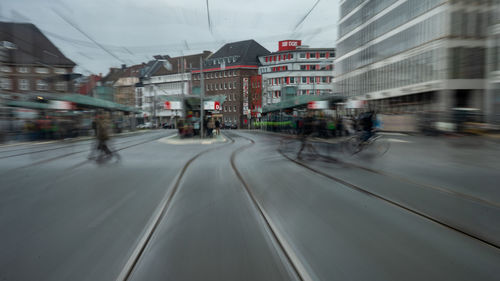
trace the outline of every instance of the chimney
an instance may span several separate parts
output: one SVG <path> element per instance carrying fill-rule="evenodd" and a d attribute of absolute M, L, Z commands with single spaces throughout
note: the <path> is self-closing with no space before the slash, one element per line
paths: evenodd
<path fill-rule="evenodd" d="M 126 68 L 126 64 L 122 64 L 121 67 L 122 70 L 125 70 Z"/>

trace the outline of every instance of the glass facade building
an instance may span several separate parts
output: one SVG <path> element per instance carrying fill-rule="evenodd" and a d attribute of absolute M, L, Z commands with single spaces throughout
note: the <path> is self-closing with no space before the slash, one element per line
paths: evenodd
<path fill-rule="evenodd" d="M 352 99 L 368 100 L 381 110 L 402 111 L 419 111 L 428 110 L 445 111 L 454 107 L 466 107 L 483 108 L 485 84 L 488 29 L 492 22 L 492 0 L 347 0 L 341 1 L 335 77 L 336 90 Z"/>
<path fill-rule="evenodd" d="M 488 76 L 487 87 L 487 93 L 485 103 L 486 122 L 500 124 L 500 0 L 495 0 L 492 9 L 492 24 L 489 28 L 488 32 L 489 36 L 488 41 L 488 47 L 487 72 Z"/>

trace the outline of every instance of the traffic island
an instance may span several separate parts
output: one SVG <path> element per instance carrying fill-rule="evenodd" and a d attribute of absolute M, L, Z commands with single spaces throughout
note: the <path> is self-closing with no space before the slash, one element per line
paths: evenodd
<path fill-rule="evenodd" d="M 200 144 L 205 145 L 217 143 L 222 143 L 227 142 L 227 139 L 223 136 L 221 135 L 213 136 L 213 138 L 206 138 L 202 139 L 197 136 L 189 138 L 182 138 L 177 134 L 157 140 L 160 142 L 175 145 L 191 145 Z"/>

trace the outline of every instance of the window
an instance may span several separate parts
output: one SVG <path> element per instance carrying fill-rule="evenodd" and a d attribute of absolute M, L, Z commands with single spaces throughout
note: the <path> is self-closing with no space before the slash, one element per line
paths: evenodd
<path fill-rule="evenodd" d="M 224 78 L 225 77 L 227 77 L 227 72 L 225 70 L 223 73 Z"/>
<path fill-rule="evenodd" d="M 224 89 L 227 89 L 227 83 L 224 83 Z"/>
<path fill-rule="evenodd" d="M 319 57 L 322 58 L 326 58 L 326 53 L 320 53 Z"/>
<path fill-rule="evenodd" d="M 233 82 L 233 89 L 236 89 L 236 82 Z"/>
<path fill-rule="evenodd" d="M 327 83 L 327 77 L 325 76 L 326 77 L 322 77 L 322 83 Z"/>
<path fill-rule="evenodd" d="M 11 90 L 12 88 L 12 83 L 11 79 L 6 78 L 2 78 L 0 81 L 0 88 L 6 90 Z"/>
<path fill-rule="evenodd" d="M 19 82 L 19 89 L 22 90 L 29 90 L 29 80 L 27 79 L 20 79 Z"/>
<path fill-rule="evenodd" d="M 215 90 L 218 90 L 218 84 L 215 84 Z"/>
<path fill-rule="evenodd" d="M 10 72 L 12 71 L 10 67 L 8 66 L 1 66 L 0 70 L 2 71 L 0 72 Z"/>
<path fill-rule="evenodd" d="M 310 77 L 309 79 L 310 83 L 314 83 L 315 82 L 315 78 L 314 77 Z"/>
<path fill-rule="evenodd" d="M 304 58 L 306 58 L 306 54 L 305 53 L 301 53 L 300 52 L 299 57 L 303 59 Z"/>
<path fill-rule="evenodd" d="M 310 58 L 316 58 L 316 53 L 310 53 Z"/>
<path fill-rule="evenodd" d="M 67 90 L 66 83 L 67 82 L 57 82 L 55 85 L 56 91 L 65 91 Z"/>
<path fill-rule="evenodd" d="M 233 100 L 236 101 L 235 94 L 233 92 Z"/>
<path fill-rule="evenodd" d="M 300 70 L 306 70 L 306 65 L 300 65 Z"/>
<path fill-rule="evenodd" d="M 307 77 L 302 77 L 302 83 L 307 83 Z"/>
<path fill-rule="evenodd" d="M 19 73 L 28 73 L 29 71 L 28 67 L 18 67 L 17 70 Z"/>
<path fill-rule="evenodd" d="M 49 70 L 47 68 L 37 67 L 36 69 L 36 73 L 45 74 L 49 73 Z"/>
<path fill-rule="evenodd" d="M 335 52 L 330 52 L 329 55 L 330 59 L 331 58 L 335 57 Z"/>
<path fill-rule="evenodd" d="M 233 111 L 236 112 L 236 105 L 233 106 Z M 235 118 L 236 119 L 236 118 Z M 236 121 L 236 120 L 235 120 Z"/>
<path fill-rule="evenodd" d="M 231 101 L 231 94 L 229 94 L 228 97 L 228 101 Z"/>
<path fill-rule="evenodd" d="M 295 77 L 290 77 L 289 80 L 290 78 L 290 83 L 293 84 L 295 83 Z"/>
<path fill-rule="evenodd" d="M 224 106 L 224 110 L 226 113 L 227 109 L 227 106 Z"/>
<path fill-rule="evenodd" d="M 48 86 L 47 82 L 46 82 L 42 80 L 37 80 L 36 85 L 36 89 L 39 90 L 43 91 L 44 90 L 48 90 Z"/>
<path fill-rule="evenodd" d="M 228 89 L 232 89 L 232 87 L 231 83 L 228 83 Z"/>
<path fill-rule="evenodd" d="M 66 69 L 60 68 L 55 68 L 54 71 L 56 74 L 66 74 Z"/>
<path fill-rule="evenodd" d="M 233 70 L 233 76 L 236 76 L 236 72 L 237 71 Z"/>

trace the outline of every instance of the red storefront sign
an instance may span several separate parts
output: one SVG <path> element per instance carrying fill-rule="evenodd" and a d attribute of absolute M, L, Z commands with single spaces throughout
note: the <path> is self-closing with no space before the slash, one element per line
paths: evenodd
<path fill-rule="evenodd" d="M 285 51 L 294 50 L 299 46 L 301 46 L 301 40 L 282 40 L 284 41 L 279 41 L 279 51 Z"/>

